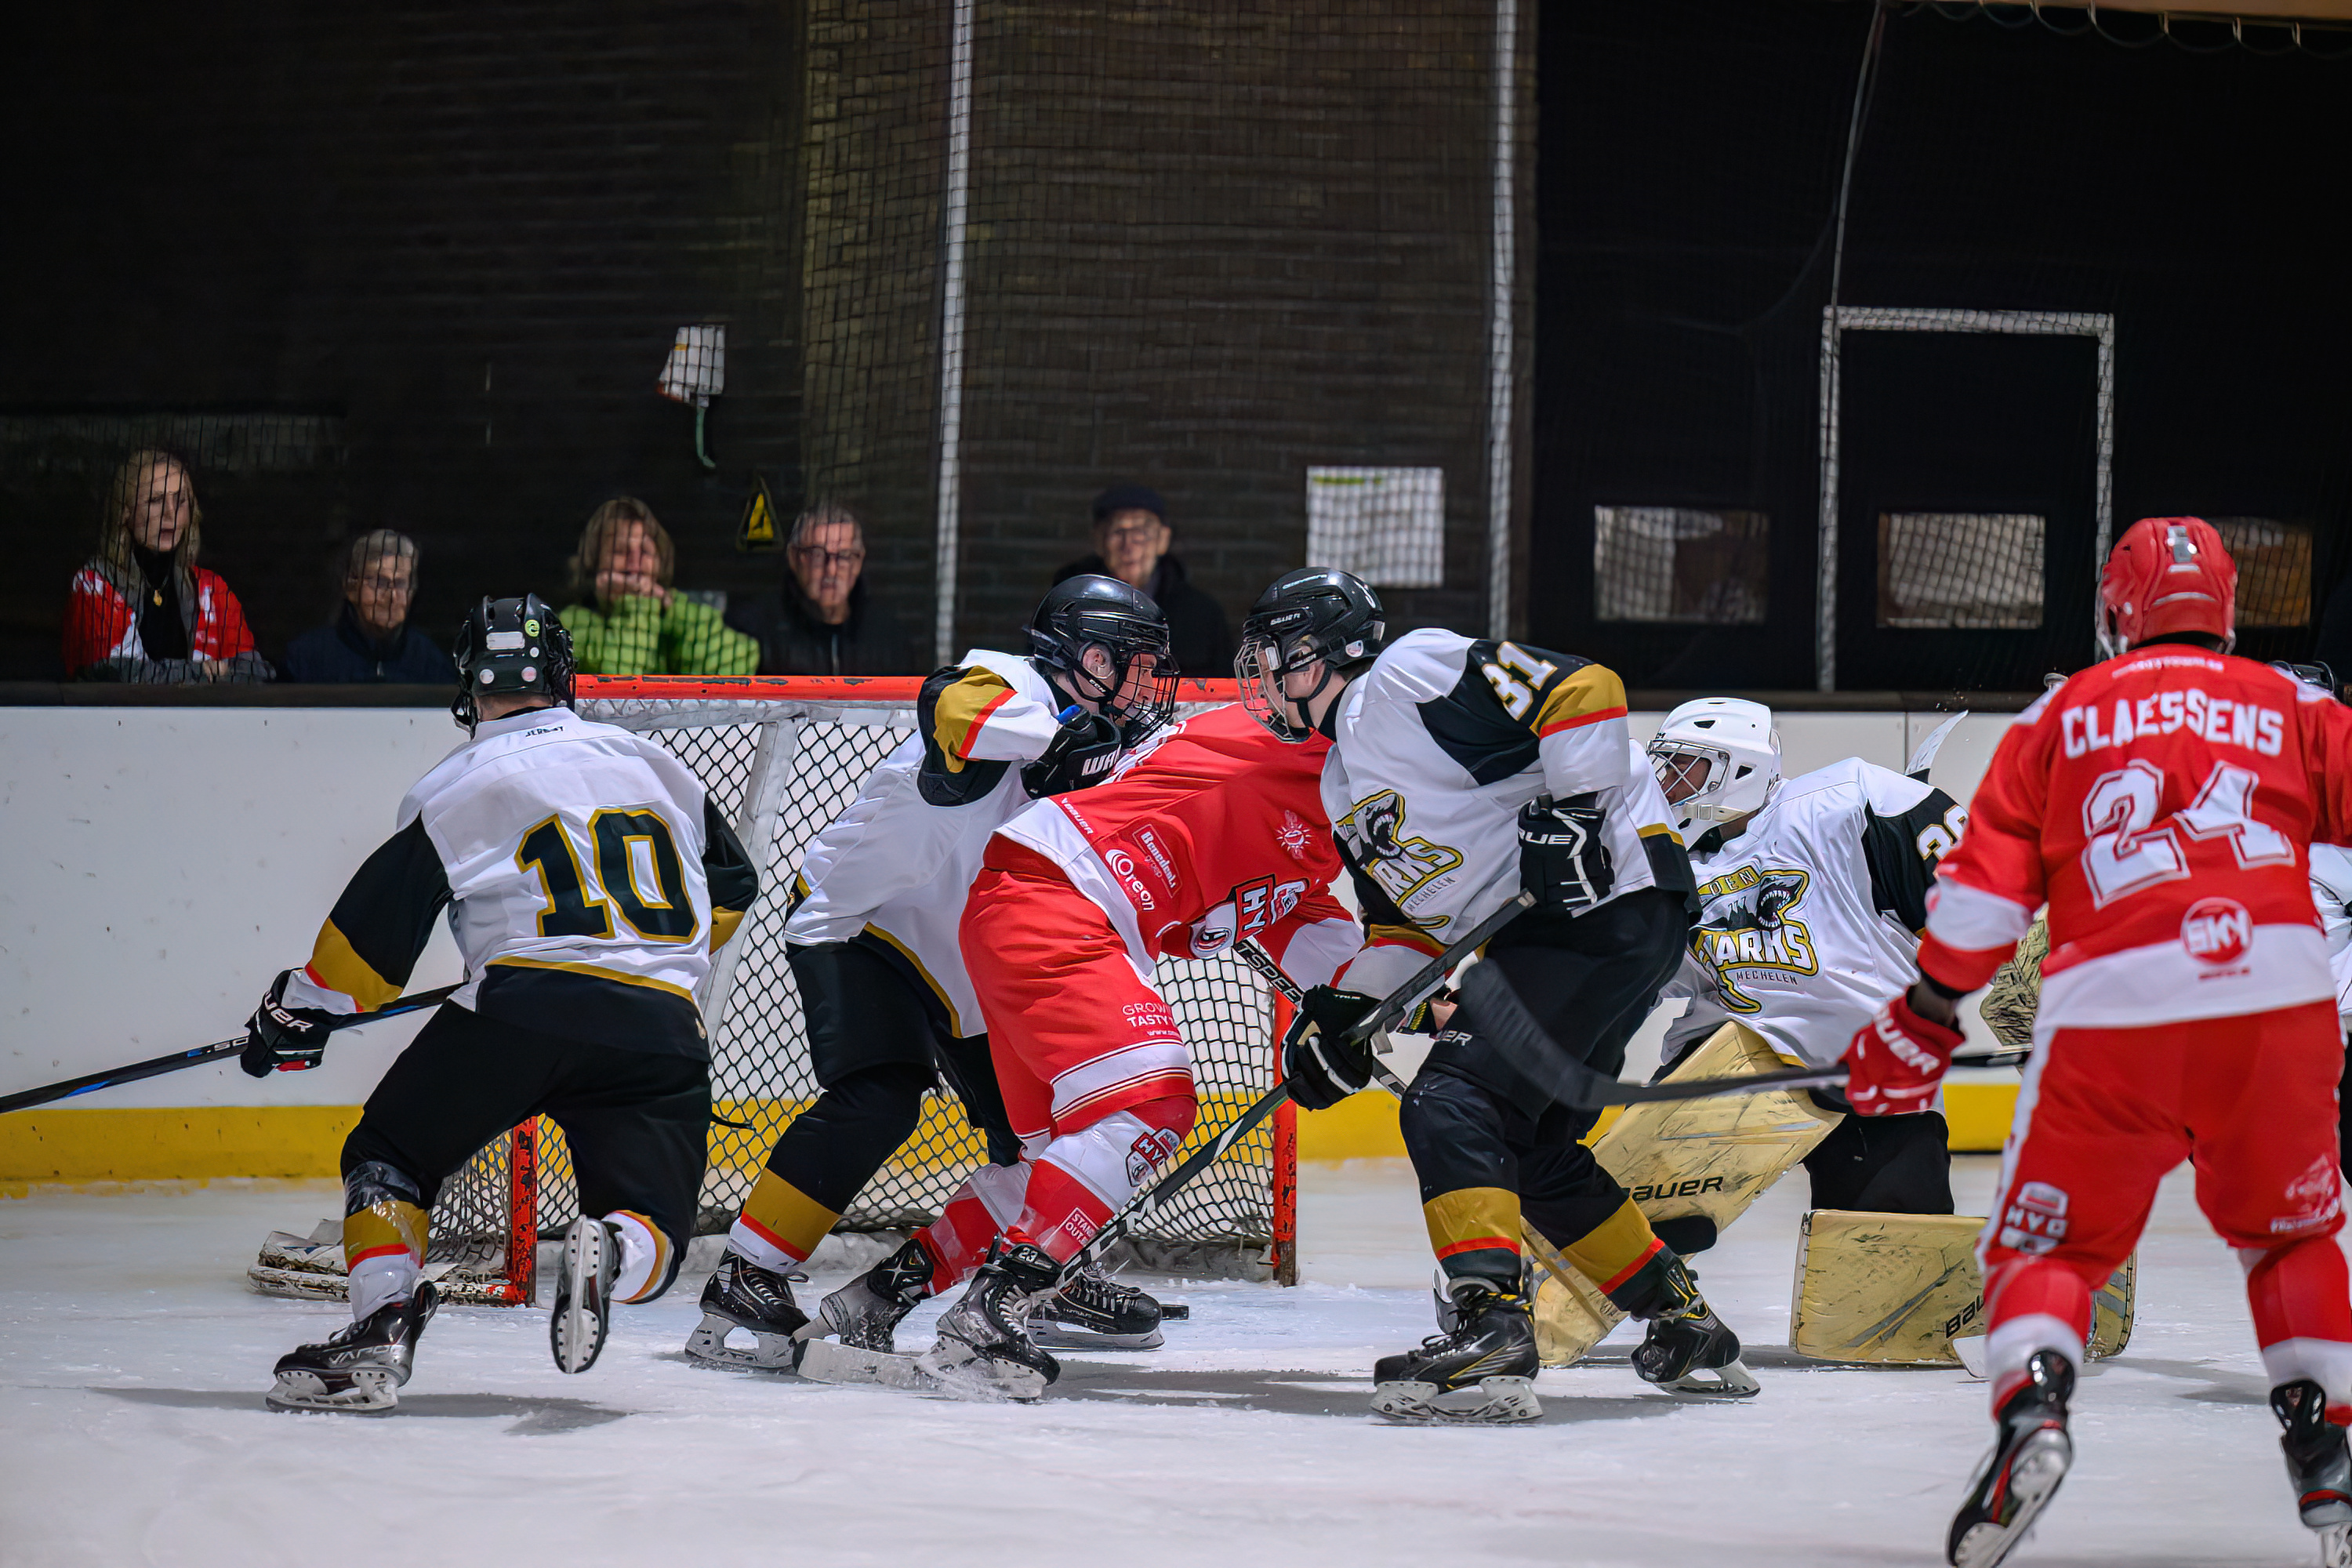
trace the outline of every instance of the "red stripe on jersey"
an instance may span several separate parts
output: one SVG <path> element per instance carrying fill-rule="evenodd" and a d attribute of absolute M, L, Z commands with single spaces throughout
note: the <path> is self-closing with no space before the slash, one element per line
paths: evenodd
<path fill-rule="evenodd" d="M 1000 707 L 1019 694 L 1008 689 L 983 705 L 973 717 L 967 727 L 959 755 L 969 761 L 971 747 L 992 716 Z"/>
<path fill-rule="evenodd" d="M 1604 1294 L 1619 1289 L 1636 1273 L 1664 1248 L 1664 1242 L 1653 1238 L 1649 1246 L 1633 1263 L 1607 1280 L 1600 1283 L 1600 1288 Z"/>
<path fill-rule="evenodd" d="M 1542 727 L 1538 731 L 1539 737 L 1547 737 L 1552 734 L 1612 720 L 1621 720 L 1628 717 L 1628 710 L 1622 705 L 1557 721 Z"/>
<path fill-rule="evenodd" d="M 1500 1236 L 1491 1236 L 1470 1238 L 1452 1243 L 1436 1249 L 1435 1256 L 1442 1259 L 1465 1252 L 1489 1249 L 1507 1250 L 1516 1254 L 1521 1249 L 1517 1238 Z"/>

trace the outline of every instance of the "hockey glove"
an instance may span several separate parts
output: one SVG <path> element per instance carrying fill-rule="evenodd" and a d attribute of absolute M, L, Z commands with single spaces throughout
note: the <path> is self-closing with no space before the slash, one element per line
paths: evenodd
<path fill-rule="evenodd" d="M 271 1071 L 300 1071 L 320 1066 L 333 1016 L 322 1010 L 287 1007 L 280 1002 L 293 971 L 281 972 L 248 1023 L 247 1038 L 240 1058 L 243 1070 L 252 1077 L 262 1078 Z"/>
<path fill-rule="evenodd" d="M 1539 908 L 1573 914 L 1591 907 L 1607 898 L 1613 886 L 1613 873 L 1604 838 L 1605 814 L 1595 795 L 1587 794 L 1556 805 L 1548 796 L 1539 796 L 1521 808 L 1517 823 L 1522 886 L 1537 897 Z"/>
<path fill-rule="evenodd" d="M 1845 1092 L 1856 1114 L 1867 1116 L 1915 1113 L 1927 1109 L 1963 1036 L 1960 1031 L 1923 1017 L 1913 1009 L 1906 994 L 1896 994 L 1854 1036 L 1845 1057 L 1849 1070 Z"/>
<path fill-rule="evenodd" d="M 1121 752 L 1119 727 L 1108 718 L 1073 705 L 1064 712 L 1062 724 L 1039 757 L 1023 766 L 1021 778 L 1031 798 L 1041 798 L 1087 788 L 1108 778 Z"/>
<path fill-rule="evenodd" d="M 1325 1110 L 1368 1086 L 1372 1075 L 1373 1051 L 1369 1040 L 1345 1045 L 1342 1037 L 1381 1005 L 1379 998 L 1320 984 L 1307 991 L 1283 1042 L 1283 1072 L 1293 1100 L 1307 1110 Z"/>

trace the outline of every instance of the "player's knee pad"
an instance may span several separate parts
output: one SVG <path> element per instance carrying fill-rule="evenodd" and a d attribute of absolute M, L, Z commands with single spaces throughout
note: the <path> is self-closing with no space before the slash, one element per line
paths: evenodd
<path fill-rule="evenodd" d="M 1173 1157 L 1197 1117 L 1197 1099 L 1190 1093 L 1162 1097 L 1108 1113 L 1081 1129 L 1058 1130 L 1041 1159 L 1072 1176 L 1109 1207 L 1116 1208 L 1132 1195 L 1153 1168 Z"/>
<path fill-rule="evenodd" d="M 1423 1071 L 1413 1079 L 1400 1104 L 1400 1129 L 1426 1197 L 1433 1190 L 1495 1184 L 1494 1173 L 1505 1156 L 1494 1112 L 1484 1089 L 1448 1072 Z"/>
<path fill-rule="evenodd" d="M 912 1134 L 920 1118 L 923 1096 L 937 1081 L 932 1069 L 907 1063 L 887 1063 L 868 1068 L 845 1075 L 824 1092 L 812 1110 L 845 1132 L 853 1129 L 868 1139 L 894 1149 Z"/>

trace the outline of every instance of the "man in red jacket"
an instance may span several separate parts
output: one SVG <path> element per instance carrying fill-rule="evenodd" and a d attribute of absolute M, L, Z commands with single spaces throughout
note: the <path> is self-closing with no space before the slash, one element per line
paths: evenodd
<path fill-rule="evenodd" d="M 940 1319 L 940 1340 L 920 1364 L 950 1384 L 1032 1398 L 1057 1375 L 1058 1366 L 1023 1330 L 1032 1304 L 1054 1289 L 1060 1268 L 1181 1144 L 1194 1122 L 1197 1097 L 1187 1047 L 1152 980 L 1159 958 L 1207 958 L 1252 939 L 1304 987 L 1325 984 L 1360 947 L 1355 921 L 1327 890 L 1342 868 L 1318 795 L 1325 744 L 1283 745 L 1234 705 L 1189 718 L 1095 790 L 1041 800 L 997 830 L 961 920 L 961 949 L 987 1022 L 992 1055 L 1013 1125 L 1024 1144 L 1025 1191 L 966 1189 L 924 1233 L 937 1291 L 979 1269 L 971 1289 Z"/>
<path fill-rule="evenodd" d="M 2200 1209 L 2239 1254 L 2303 1522 L 2321 1533 L 2327 1563 L 2352 1564 L 2352 1337 L 2335 1117 L 2342 1052 L 2326 951 L 2308 887 L 2308 845 L 2352 836 L 2352 710 L 2266 665 L 2231 657 L 2235 569 L 2213 528 L 2194 517 L 2137 521 L 2116 546 L 2101 583 L 2103 643 L 2116 655 L 2044 694 L 2006 734 L 1972 803 L 1969 833 L 1941 864 L 1915 984 L 1853 1037 L 1848 1095 L 1864 1115 L 1924 1110 L 1958 1041 L 1956 1000 L 1985 984 L 2046 901 L 2050 937 L 2034 1042 L 1994 1205 L 1979 1248 L 1986 1277 L 1996 1450 L 1950 1528 L 1948 1561 L 1972 1568 L 2001 1562 L 2055 1491 L 2072 1459 L 2066 1411 L 2089 1323 L 2092 1290 L 2131 1252 L 2165 1173 L 2193 1157 Z"/>

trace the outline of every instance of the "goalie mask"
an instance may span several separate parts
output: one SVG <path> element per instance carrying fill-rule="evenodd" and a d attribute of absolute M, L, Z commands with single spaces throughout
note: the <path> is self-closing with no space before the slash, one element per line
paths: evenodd
<path fill-rule="evenodd" d="M 1349 573 L 1331 568 L 1303 568 L 1283 575 L 1264 592 L 1245 620 L 1234 667 L 1243 705 L 1253 719 L 1286 743 L 1301 743 L 1316 730 L 1308 716 L 1310 705 L 1335 679 L 1343 683 L 1373 660 L 1384 634 L 1384 611 L 1371 586 Z M 1314 689 L 1303 694 L 1289 694 L 1284 677 L 1319 661 L 1325 667 Z"/>
<path fill-rule="evenodd" d="M 1119 726 L 1122 746 L 1133 747 L 1173 717 L 1179 675 L 1165 615 L 1150 596 L 1116 578 L 1092 574 L 1070 577 L 1050 589 L 1034 614 L 1030 628 L 1031 656 L 1063 692 L 1087 700 Z"/>
<path fill-rule="evenodd" d="M 482 598 L 459 628 L 452 656 L 460 689 L 450 709 L 458 724 L 472 734 L 480 721 L 478 698 L 487 695 L 538 694 L 567 706 L 572 697 L 573 656 L 571 637 L 551 609 L 534 594 L 519 597 Z"/>
<path fill-rule="evenodd" d="M 1686 830 L 1695 823 L 1718 823 L 1748 815 L 1768 805 L 1780 780 L 1780 745 L 1769 707 L 1744 699 L 1707 698 L 1685 703 L 1670 712 L 1647 751 L 1662 789 Z"/>

